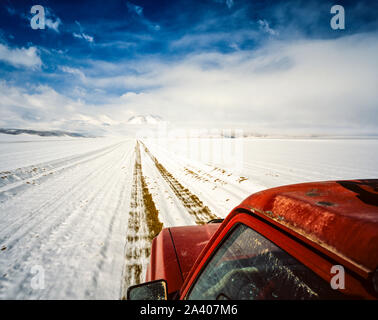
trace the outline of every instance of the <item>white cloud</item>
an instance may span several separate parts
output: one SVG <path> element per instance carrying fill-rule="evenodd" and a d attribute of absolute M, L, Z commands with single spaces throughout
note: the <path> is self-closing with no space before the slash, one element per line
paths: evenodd
<path fill-rule="evenodd" d="M 225 3 L 228 8 L 230 9 L 232 8 L 234 4 L 234 0 L 215 0 L 215 2 L 221 3 Z"/>
<path fill-rule="evenodd" d="M 194 48 L 202 49 L 205 48 L 212 48 L 216 45 L 222 43 L 230 45 L 228 46 L 233 46 L 250 41 L 253 42 L 261 36 L 260 31 L 256 30 L 245 29 L 240 31 L 239 29 L 237 33 L 231 32 L 213 32 L 197 34 L 187 34 L 176 40 L 171 42 L 170 46 L 174 49 L 181 48 L 187 48 L 192 50 Z"/>
<path fill-rule="evenodd" d="M 19 67 L 39 68 L 43 64 L 40 58 L 36 47 L 22 48 L 11 48 L 5 45 L 0 43 L 0 60 L 1 60 L 14 66 Z"/>
<path fill-rule="evenodd" d="M 59 26 L 61 25 L 61 21 L 58 17 L 54 22 L 52 19 L 48 18 L 46 20 L 45 18 L 45 23 L 46 27 L 47 27 L 53 30 L 58 33 L 59 33 Z"/>
<path fill-rule="evenodd" d="M 270 27 L 269 23 L 264 19 L 262 20 L 258 20 L 258 22 L 260 29 L 269 34 L 273 36 L 278 35 L 278 31 L 276 31 Z"/>
<path fill-rule="evenodd" d="M 58 33 L 60 32 L 59 29 L 59 27 L 62 23 L 60 18 L 55 16 L 51 9 L 47 8 L 45 8 L 46 15 L 45 24 L 46 27 Z"/>
<path fill-rule="evenodd" d="M 85 74 L 80 70 L 79 69 L 66 66 L 60 66 L 59 69 L 66 73 L 72 74 L 77 76 L 83 81 L 87 80 L 86 79 Z"/>
<path fill-rule="evenodd" d="M 104 89 L 117 85 L 133 91 L 143 93 L 123 95 L 121 107 L 141 113 L 159 113 L 170 120 L 182 123 L 226 123 L 243 124 L 268 130 L 288 130 L 302 128 L 315 131 L 341 129 L 348 131 L 357 130 L 378 132 L 377 120 L 378 116 L 378 69 L 376 61 L 378 50 L 378 34 L 361 34 L 332 40 L 301 40 L 290 42 L 273 42 L 256 52 L 242 51 L 230 54 L 211 53 L 192 55 L 179 62 L 165 63 L 143 61 L 145 72 L 141 75 L 98 78 L 88 78 L 89 83 Z"/>
<path fill-rule="evenodd" d="M 94 39 L 93 37 L 88 35 L 84 33 L 73 33 L 73 35 L 76 39 L 77 38 L 83 39 L 91 43 L 95 40 Z"/>
<path fill-rule="evenodd" d="M 127 6 L 129 10 L 130 11 L 135 13 L 139 16 L 142 17 L 143 15 L 143 7 L 139 6 L 129 2 L 127 2 Z"/>
<path fill-rule="evenodd" d="M 329 40 L 298 40 L 290 42 L 272 41 L 258 51 L 240 51 L 226 54 L 216 53 L 205 53 L 188 56 L 180 61 L 164 62 L 146 59 L 134 65 L 137 75 L 93 76 L 98 71 L 120 70 L 130 64 L 92 63 L 90 72 L 62 66 L 62 71 L 72 74 L 82 80 L 81 86 L 75 89 L 80 100 L 69 99 L 46 87 L 40 88 L 30 95 L 5 83 L 0 91 L 0 120 L 10 119 L 16 123 L 36 125 L 68 127 L 71 120 L 73 128 L 84 121 L 82 117 L 88 117 L 92 126 L 102 123 L 105 118 L 115 126 L 122 126 L 132 114 L 157 114 L 172 123 L 182 126 L 202 125 L 235 126 L 265 132 L 277 132 L 303 130 L 307 133 L 378 133 L 378 67 L 376 58 L 378 51 L 378 34 L 361 34 Z M 85 96 L 95 93 L 104 96 L 106 103 L 102 106 L 85 104 Z M 116 88 L 125 92 L 118 97 L 109 98 L 106 93 Z"/>
<path fill-rule="evenodd" d="M 84 33 L 84 30 L 81 24 L 77 21 L 74 22 L 78 25 L 80 32 L 78 33 L 74 32 L 73 35 L 76 38 L 82 39 L 87 41 L 88 42 L 92 43 L 94 41 L 94 37 L 93 37 L 89 35 Z"/>
<path fill-rule="evenodd" d="M 126 2 L 127 7 L 129 11 L 130 12 L 134 13 L 139 16 L 139 21 L 144 24 L 149 28 L 152 30 L 156 31 L 160 31 L 161 27 L 161 26 L 150 21 L 144 17 L 143 11 L 143 7 L 136 5 L 130 2 Z"/>
<path fill-rule="evenodd" d="M 111 104 L 100 107 L 86 104 L 79 99 L 75 100 L 69 98 L 59 93 L 47 86 L 36 86 L 31 94 L 22 88 L 11 86 L 3 80 L 0 84 L 0 127 L 11 128 L 22 128 L 46 130 L 61 130 L 81 132 L 89 132 L 93 134 L 102 134 L 109 124 L 115 126 L 119 125 L 119 121 L 112 119 L 123 118 L 128 119 L 130 114 L 121 110 L 114 110 Z M 106 122 L 106 127 L 103 123 Z"/>
<path fill-rule="evenodd" d="M 89 42 L 93 42 L 94 40 L 94 38 L 93 37 L 86 34 L 82 33 L 82 37 L 87 41 Z"/>

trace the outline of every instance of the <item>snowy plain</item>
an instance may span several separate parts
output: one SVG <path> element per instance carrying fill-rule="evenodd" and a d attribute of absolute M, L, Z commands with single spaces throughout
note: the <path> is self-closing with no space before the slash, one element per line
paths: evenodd
<path fill-rule="evenodd" d="M 130 218 L 132 194 L 138 195 L 139 184 L 135 185 L 135 162 L 140 163 L 140 172 L 150 192 L 164 227 L 195 224 L 198 220 L 208 218 L 196 216 L 187 208 L 203 205 L 215 216 L 225 217 L 231 209 L 252 193 L 271 187 L 300 182 L 343 179 L 378 178 L 378 139 L 208 139 L 146 139 L 137 145 L 135 139 L 95 138 L 49 138 L 0 135 L 0 299 L 118 299 L 123 297 L 125 288 L 134 283 L 125 283 L 127 259 L 131 253 L 134 264 L 141 263 L 143 272 L 148 259 L 139 254 L 146 243 L 130 243 L 127 236 L 136 231 L 130 229 Z M 41 272 L 43 277 L 42 285 L 39 289 L 32 285 Z M 195 203 L 187 204 L 193 194 L 199 200 Z"/>

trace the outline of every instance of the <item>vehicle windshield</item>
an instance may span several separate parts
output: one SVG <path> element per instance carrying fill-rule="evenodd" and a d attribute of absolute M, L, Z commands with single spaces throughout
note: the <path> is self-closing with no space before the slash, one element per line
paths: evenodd
<path fill-rule="evenodd" d="M 249 300 L 271 299 L 297 300 L 320 299 L 342 299 L 342 294 L 331 288 L 330 284 L 325 281 L 290 255 L 258 233 L 245 225 L 239 224 L 221 246 L 201 274 L 191 290 L 188 299 L 198 300 L 207 299 L 213 300 L 218 299 Z"/>

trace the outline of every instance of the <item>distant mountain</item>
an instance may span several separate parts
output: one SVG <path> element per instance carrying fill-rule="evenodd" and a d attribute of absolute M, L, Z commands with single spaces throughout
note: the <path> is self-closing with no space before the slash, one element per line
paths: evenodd
<path fill-rule="evenodd" d="M 160 116 L 156 115 L 137 115 L 132 117 L 126 122 L 129 124 L 135 124 L 139 125 L 144 124 L 157 125 L 155 124 L 163 123 L 164 121 Z"/>
<path fill-rule="evenodd" d="M 60 136 L 80 137 L 86 137 L 86 135 L 79 133 L 70 132 L 62 131 L 56 130 L 58 131 L 46 131 L 23 129 L 8 129 L 0 128 L 0 133 L 8 134 L 13 135 L 26 134 L 42 136 L 48 137 L 51 136 L 57 136 L 62 137 Z"/>

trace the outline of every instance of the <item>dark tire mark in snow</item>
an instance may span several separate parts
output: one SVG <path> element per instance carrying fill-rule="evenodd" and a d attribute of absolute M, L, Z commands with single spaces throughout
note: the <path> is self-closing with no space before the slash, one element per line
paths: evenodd
<path fill-rule="evenodd" d="M 127 288 L 132 285 L 138 284 L 144 281 L 144 277 L 146 272 L 148 261 L 150 255 L 151 241 L 161 230 L 163 226 L 158 217 L 158 212 L 153 201 L 150 193 L 143 177 L 139 142 L 137 142 L 135 149 L 135 161 L 133 177 L 133 183 L 128 224 L 125 252 L 125 264 L 123 278 L 123 284 L 121 292 L 122 299 L 125 298 Z"/>
<path fill-rule="evenodd" d="M 142 142 L 145 152 L 147 153 L 154 163 L 161 175 L 168 184 L 176 196 L 181 202 L 190 214 L 194 217 L 197 224 L 204 224 L 213 219 L 219 218 L 212 213 L 208 207 L 204 205 L 202 201 L 195 195 L 186 188 L 169 172 L 166 169 L 152 154 L 146 146 Z"/>

